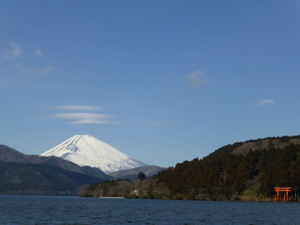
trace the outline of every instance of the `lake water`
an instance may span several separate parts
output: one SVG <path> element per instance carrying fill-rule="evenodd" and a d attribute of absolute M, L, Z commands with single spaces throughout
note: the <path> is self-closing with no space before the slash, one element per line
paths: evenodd
<path fill-rule="evenodd" d="M 262 224 L 271 225 L 287 225 L 300 224 L 300 203 L 272 203 L 250 202 L 223 202 L 201 201 L 183 201 L 161 200 L 110 199 L 87 198 L 71 197 L 37 196 L 28 196 L 0 195 L 0 225 L 9 224 L 36 224 L 40 225 L 55 224 L 72 224 L 76 225 L 91 224 L 197 224 L 228 225 L 233 224 L 244 225 L 258 225 Z"/>

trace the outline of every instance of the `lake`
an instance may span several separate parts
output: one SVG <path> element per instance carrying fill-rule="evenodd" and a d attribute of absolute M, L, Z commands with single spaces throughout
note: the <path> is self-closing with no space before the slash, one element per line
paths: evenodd
<path fill-rule="evenodd" d="M 273 225 L 281 224 L 286 225 L 300 224 L 300 203 L 237 202 L 194 201 L 155 200 L 113 199 L 86 198 L 63 196 L 42 196 L 0 195 L 0 225 L 9 224 L 36 224 L 40 225 L 55 224 L 59 225 L 66 224 L 72 225 L 95 224 L 196 224 L 227 225 L 231 224 L 246 225 L 258 225 L 262 224 Z"/>

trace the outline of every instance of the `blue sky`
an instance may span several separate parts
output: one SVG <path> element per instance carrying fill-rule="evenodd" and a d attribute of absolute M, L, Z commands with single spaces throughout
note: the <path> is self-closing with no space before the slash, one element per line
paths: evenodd
<path fill-rule="evenodd" d="M 228 1 L 167 1 L 91 1 L 44 1 L 0 0 L 0 142 L 28 154 L 40 154 L 76 134 L 89 134 L 109 144 L 144 163 L 162 166 L 173 166 L 178 162 L 204 157 L 218 148 L 235 142 L 271 136 L 299 135 L 300 117 L 300 0 Z"/>

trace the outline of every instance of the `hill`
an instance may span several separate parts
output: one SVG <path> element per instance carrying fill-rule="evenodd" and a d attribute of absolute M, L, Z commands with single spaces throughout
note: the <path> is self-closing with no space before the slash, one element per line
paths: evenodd
<path fill-rule="evenodd" d="M 170 168 L 159 173 L 157 177 L 158 182 L 164 182 L 168 187 L 172 194 L 180 198 L 213 199 L 228 200 L 233 199 L 250 200 L 262 200 L 268 198 L 272 198 L 274 193 L 273 186 L 291 186 L 295 193 L 300 193 L 300 136 L 295 136 L 291 137 L 285 136 L 284 137 L 268 138 L 236 143 L 232 145 L 228 145 L 221 148 L 201 160 L 196 159 L 177 164 L 175 168 Z"/>

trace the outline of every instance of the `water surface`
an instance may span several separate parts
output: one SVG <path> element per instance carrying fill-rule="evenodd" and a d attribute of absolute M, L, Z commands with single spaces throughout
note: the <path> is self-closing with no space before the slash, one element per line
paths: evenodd
<path fill-rule="evenodd" d="M 0 224 L 42 224 L 73 225 L 94 224 L 197 224 L 228 225 L 233 224 L 244 225 L 259 225 L 263 224 L 272 225 L 287 225 L 300 224 L 300 203 L 273 203 L 251 202 L 224 202 L 202 201 L 184 201 L 162 200 L 110 199 L 48 196 L 28 196 L 0 195 Z"/>

